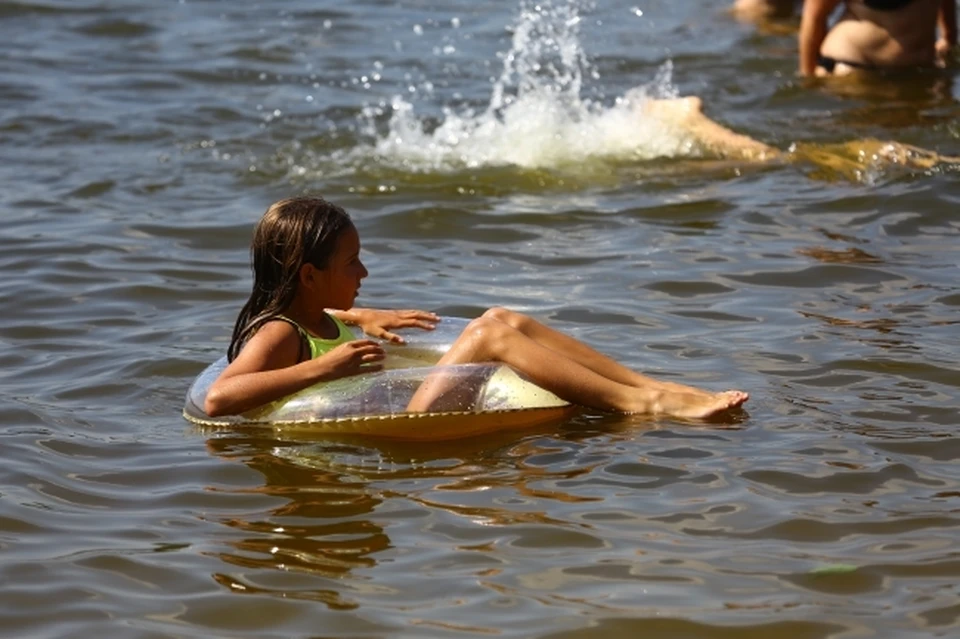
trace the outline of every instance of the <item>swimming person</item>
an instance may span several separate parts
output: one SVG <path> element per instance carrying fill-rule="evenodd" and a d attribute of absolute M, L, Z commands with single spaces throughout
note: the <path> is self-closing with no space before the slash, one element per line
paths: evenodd
<path fill-rule="evenodd" d="M 802 75 L 844 75 L 860 69 L 931 67 L 942 61 L 957 44 L 956 0 L 804 0 L 802 10 L 799 37 L 799 70 Z M 828 17 L 842 1 L 844 6 L 839 20 L 828 29 Z"/>
<path fill-rule="evenodd" d="M 819 165 L 847 173 L 862 170 L 866 162 L 882 161 L 887 163 L 929 169 L 941 164 L 960 164 L 960 157 L 941 155 L 933 151 L 906 144 L 874 139 L 865 139 L 836 144 L 823 145 L 795 143 L 785 152 L 721 125 L 704 114 L 702 99 L 695 96 L 667 99 L 652 99 L 641 96 L 634 101 L 637 118 L 653 118 L 677 135 L 687 136 L 696 144 L 708 152 L 721 157 L 759 163 L 768 162 L 791 162 L 807 160 Z"/>
<path fill-rule="evenodd" d="M 345 210 L 320 198 L 302 197 L 283 200 L 270 206 L 256 227 L 252 244 L 253 292 L 237 318 L 228 352 L 229 364 L 209 388 L 203 408 L 210 417 L 241 413 L 288 396 L 316 383 L 382 370 L 385 351 L 377 341 L 355 338 L 337 314 L 350 311 L 367 271 L 360 258 L 360 236 Z M 658 381 L 635 372 L 583 344 L 524 315 L 496 307 L 469 323 L 438 364 L 504 363 L 538 385 L 571 403 L 602 410 L 701 419 L 738 406 L 748 400 L 748 394 L 737 390 L 715 393 L 680 384 Z M 429 326 L 436 316 L 413 310 L 406 315 L 361 308 L 359 314 L 377 331 L 386 332 L 399 325 Z M 428 411 L 437 397 L 437 384 L 426 384 L 413 395 L 408 411 Z"/>

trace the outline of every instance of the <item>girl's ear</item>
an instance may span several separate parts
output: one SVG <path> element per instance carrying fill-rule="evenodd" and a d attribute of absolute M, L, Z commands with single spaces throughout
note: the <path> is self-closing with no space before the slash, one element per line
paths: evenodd
<path fill-rule="evenodd" d="M 317 271 L 316 267 L 309 263 L 304 263 L 299 270 L 299 284 L 303 287 L 310 287 L 316 279 Z"/>

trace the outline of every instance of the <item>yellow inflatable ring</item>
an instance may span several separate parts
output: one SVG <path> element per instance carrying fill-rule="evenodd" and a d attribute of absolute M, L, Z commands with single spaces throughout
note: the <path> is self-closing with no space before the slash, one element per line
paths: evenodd
<path fill-rule="evenodd" d="M 435 365 L 466 325 L 467 319 L 443 318 L 434 331 L 411 331 L 405 334 L 407 345 L 384 344 L 387 354 L 383 371 L 318 384 L 278 401 L 240 415 L 212 419 L 203 410 L 204 398 L 209 387 L 227 364 L 225 357 L 207 367 L 194 381 L 187 394 L 183 415 L 188 420 L 201 426 L 268 426 L 281 431 L 309 433 L 313 435 L 345 435 L 410 440 L 439 441 L 521 429 L 564 418 L 572 410 L 570 404 L 525 379 L 507 366 L 495 363 L 442 366 Z M 441 384 L 444 390 L 429 412 L 407 412 L 407 406 L 414 393 L 426 381 Z"/>

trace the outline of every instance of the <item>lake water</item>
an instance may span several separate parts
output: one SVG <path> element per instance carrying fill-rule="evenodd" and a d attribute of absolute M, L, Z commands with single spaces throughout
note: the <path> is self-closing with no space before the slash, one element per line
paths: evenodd
<path fill-rule="evenodd" d="M 853 172 L 805 161 L 756 166 L 707 157 L 650 123 L 628 118 L 619 99 L 637 87 L 651 95 L 700 95 L 715 120 L 781 148 L 873 138 L 897 140 L 956 155 L 960 151 L 956 70 L 865 82 L 804 83 L 795 77 L 795 32 L 740 24 L 725 13 L 725 2 L 438 2 L 0 0 L 0 266 L 0 435 L 0 634 L 12 637 L 551 637 L 803 638 L 960 636 L 960 440 L 957 436 L 960 372 L 959 184 L 955 165 L 923 170 L 868 161 Z M 264 430 L 201 431 L 181 419 L 184 393 L 197 372 L 224 352 L 234 319 L 249 290 L 248 246 L 252 224 L 275 199 L 303 192 L 320 193 L 350 210 L 363 238 L 369 276 L 358 303 L 471 317 L 494 304 L 524 310 L 652 375 L 714 389 L 745 388 L 752 400 L 728 428 L 591 413 L 522 433 L 428 446 L 286 437 Z"/>

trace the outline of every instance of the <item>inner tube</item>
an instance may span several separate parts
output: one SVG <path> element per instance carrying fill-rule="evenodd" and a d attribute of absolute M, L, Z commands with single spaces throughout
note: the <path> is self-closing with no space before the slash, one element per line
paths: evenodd
<path fill-rule="evenodd" d="M 567 417 L 573 406 L 552 393 L 535 385 L 506 365 L 490 363 L 437 366 L 438 361 L 465 327 L 469 320 L 444 317 L 433 331 L 412 330 L 405 333 L 406 344 L 383 343 L 386 353 L 383 370 L 317 384 L 285 398 L 239 415 L 212 418 L 202 410 L 207 390 L 228 364 L 223 356 L 200 373 L 187 392 L 183 415 L 190 422 L 203 426 L 267 426 L 285 432 L 307 432 L 311 434 L 361 436 L 408 440 L 439 441 L 526 428 Z M 407 407 L 414 393 L 425 382 L 441 385 L 444 391 L 428 412 L 408 412 Z M 358 339 L 364 336 L 355 329 Z"/>

